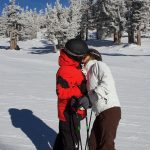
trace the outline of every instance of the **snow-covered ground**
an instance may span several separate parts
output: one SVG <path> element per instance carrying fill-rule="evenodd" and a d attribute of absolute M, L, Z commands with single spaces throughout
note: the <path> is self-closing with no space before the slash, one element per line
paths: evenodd
<path fill-rule="evenodd" d="M 7 39 L 0 39 L 0 150 L 50 150 L 51 145 L 53 145 L 58 129 L 57 106 L 57 99 L 55 91 L 55 75 L 58 68 L 57 60 L 58 60 L 59 53 L 53 53 L 51 44 L 44 39 L 39 38 L 31 41 L 21 42 L 19 44 L 21 51 L 5 50 L 9 44 Z M 124 44 L 119 46 L 113 45 L 109 39 L 100 42 L 96 40 L 88 42 L 89 46 L 97 49 L 102 53 L 103 59 L 110 67 L 114 76 L 118 93 L 122 107 L 122 117 L 117 134 L 116 143 L 117 150 L 150 150 L 150 116 L 149 118 L 150 110 L 150 66 L 150 38 L 143 39 L 141 47 L 134 45 L 126 45 L 127 39 L 123 39 Z M 86 133 L 85 126 L 85 119 L 82 122 L 82 130 L 81 130 L 83 145 L 85 142 Z"/>

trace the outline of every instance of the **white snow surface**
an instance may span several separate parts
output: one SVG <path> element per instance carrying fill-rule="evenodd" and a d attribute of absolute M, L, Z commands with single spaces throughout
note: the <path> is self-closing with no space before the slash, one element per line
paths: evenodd
<path fill-rule="evenodd" d="M 40 36 L 40 37 L 31 41 L 19 42 L 18 44 L 22 50 L 18 51 L 6 49 L 9 45 L 8 39 L 0 39 L 0 150 L 50 150 L 53 145 L 58 129 L 57 104 L 57 98 L 55 90 L 55 77 L 58 67 L 58 59 L 59 53 L 53 53 L 52 48 L 49 42 Z M 122 44 L 118 46 L 117 45 L 113 45 L 110 39 L 101 41 L 93 40 L 88 41 L 89 47 L 96 48 L 102 53 L 103 61 L 109 65 L 111 69 L 116 82 L 116 86 L 122 107 L 122 118 L 119 125 L 116 141 L 116 150 L 150 150 L 150 91 L 150 66 L 150 39 L 148 38 L 142 39 L 142 46 L 133 45 L 128 45 L 126 37 L 125 37 Z M 85 120 L 82 121 L 81 133 L 83 145 L 85 145 L 86 133 L 85 124 Z M 90 109 L 87 114 L 90 115 Z M 93 116 L 92 123 L 94 119 L 94 114 Z"/>

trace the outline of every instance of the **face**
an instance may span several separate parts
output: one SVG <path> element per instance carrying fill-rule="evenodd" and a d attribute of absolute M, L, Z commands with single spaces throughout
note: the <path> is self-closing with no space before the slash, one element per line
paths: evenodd
<path fill-rule="evenodd" d="M 91 58 L 90 55 L 85 55 L 82 59 L 82 63 L 85 65 L 88 63 Z"/>

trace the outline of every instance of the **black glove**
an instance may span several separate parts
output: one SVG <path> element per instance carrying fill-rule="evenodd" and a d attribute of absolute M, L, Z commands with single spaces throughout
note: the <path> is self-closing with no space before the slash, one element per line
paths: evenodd
<path fill-rule="evenodd" d="M 78 86 L 80 90 L 82 93 L 83 94 L 85 94 L 83 95 L 87 94 L 87 93 L 86 80 L 83 80 L 81 84 Z"/>
<path fill-rule="evenodd" d="M 73 111 L 77 111 L 77 109 L 80 109 L 78 108 L 83 107 L 85 109 L 91 108 L 91 106 L 92 106 L 88 96 L 84 96 L 80 98 L 72 97 L 71 99 L 71 103 L 70 104 Z"/>
<path fill-rule="evenodd" d="M 71 110 L 73 111 L 77 111 L 77 110 L 80 106 L 78 99 L 79 98 L 73 97 L 72 97 L 70 102 Z"/>

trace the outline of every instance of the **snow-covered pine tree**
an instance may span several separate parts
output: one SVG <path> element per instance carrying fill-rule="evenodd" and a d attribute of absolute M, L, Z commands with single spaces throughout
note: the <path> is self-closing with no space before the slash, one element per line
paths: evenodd
<path fill-rule="evenodd" d="M 112 19 L 111 26 L 114 32 L 114 43 L 119 44 L 121 43 L 122 32 L 124 31 L 126 22 L 126 17 L 125 15 L 127 11 L 127 9 L 126 9 L 124 0 L 114 0 L 112 4 L 112 7 L 110 12 L 110 16 L 112 16 Z"/>
<path fill-rule="evenodd" d="M 88 30 L 91 29 L 95 28 L 95 25 L 93 19 L 94 21 L 95 12 L 96 14 L 94 7 L 92 7 L 92 5 L 93 1 L 91 0 L 82 0 L 81 3 L 81 15 L 82 15 L 81 19 L 81 23 L 80 27 L 81 25 L 80 29 L 81 27 L 80 32 L 80 38 L 87 40 L 88 40 Z"/>
<path fill-rule="evenodd" d="M 128 7 L 127 25 L 127 29 L 129 36 L 129 43 L 138 43 L 136 44 L 141 45 L 141 32 L 142 30 L 146 30 L 148 26 L 149 20 L 148 18 L 149 14 L 149 0 L 133 0 L 132 2 L 131 0 L 130 7 Z M 137 40 L 135 40 L 135 32 L 136 34 Z"/>
<path fill-rule="evenodd" d="M 55 14 L 57 18 L 56 21 L 58 23 L 56 27 L 55 28 L 55 37 L 58 41 L 58 47 L 63 47 L 65 43 L 67 40 L 68 33 L 69 27 L 68 19 L 69 20 L 68 8 L 63 8 L 61 2 L 60 4 L 60 0 L 56 0 L 56 3 L 54 7 Z"/>
<path fill-rule="evenodd" d="M 39 27 L 38 22 L 38 16 L 36 10 L 32 11 L 33 10 L 28 10 L 28 9 L 27 7 L 25 11 L 24 9 L 20 15 L 20 18 L 19 23 L 21 24 L 22 28 L 23 29 L 19 32 L 20 34 L 19 33 L 20 40 L 26 40 L 30 39 L 29 40 L 33 39 L 37 37 L 37 32 Z"/>
<path fill-rule="evenodd" d="M 3 30 L 3 19 L 1 15 L 0 18 L 0 36 L 3 36 L 4 35 Z"/>
<path fill-rule="evenodd" d="M 87 40 L 88 34 L 88 8 L 89 8 L 88 4 L 88 0 L 82 0 L 81 3 L 81 12 L 82 14 L 80 28 L 80 38 L 85 39 Z"/>
<path fill-rule="evenodd" d="M 67 41 L 68 40 L 74 38 L 76 38 L 77 34 L 78 36 L 80 32 L 81 18 L 82 17 L 81 10 L 81 1 L 79 0 L 70 0 L 70 5 L 67 9 L 67 7 L 63 8 L 60 9 L 62 10 L 58 12 L 60 12 L 59 15 L 58 19 L 60 27 L 60 32 L 59 30 L 61 37 L 58 38 L 61 39 L 62 43 L 63 46 Z M 57 9 L 58 11 L 58 8 Z"/>
<path fill-rule="evenodd" d="M 148 19 L 149 17 L 149 22 L 148 31 L 150 31 L 150 0 L 149 1 L 149 6 L 148 4 L 149 8 L 149 16 Z"/>
<path fill-rule="evenodd" d="M 38 16 L 38 20 L 37 18 L 38 22 L 39 29 L 46 28 L 46 16 L 44 11 L 42 10 L 40 10 Z"/>
<path fill-rule="evenodd" d="M 49 4 L 47 7 L 46 19 L 47 21 L 47 32 L 46 32 L 48 37 L 50 41 L 52 41 L 56 39 L 58 40 L 58 45 L 60 48 L 61 44 L 63 46 L 68 39 L 75 38 L 78 34 L 80 30 L 81 15 L 80 12 L 80 5 L 79 0 L 72 0 L 70 1 L 70 5 L 69 7 L 65 7 L 63 8 L 59 0 L 56 0 L 56 2 L 54 8 L 52 8 Z"/>
<path fill-rule="evenodd" d="M 146 31 L 148 30 L 149 24 L 150 9 L 149 5 L 150 1 L 148 0 L 143 0 L 143 7 L 141 9 L 141 23 L 140 23 L 138 28 L 136 29 L 138 29 L 137 32 L 137 44 L 140 45 L 141 45 L 141 32 Z"/>
<path fill-rule="evenodd" d="M 16 5 L 16 1 L 14 0 L 9 0 L 9 4 L 5 6 L 4 10 L 3 8 L 3 13 L 6 19 L 7 32 L 7 36 L 11 37 L 10 38 L 10 48 L 13 49 L 17 49 L 17 44 L 18 32 L 20 29 L 20 24 L 18 23 L 19 17 L 19 13 L 21 10 L 20 6 Z"/>
<path fill-rule="evenodd" d="M 82 16 L 81 11 L 81 1 L 79 0 L 70 0 L 70 4 L 69 11 L 68 16 L 69 14 L 68 21 L 68 27 L 67 36 L 67 40 L 70 39 L 75 38 L 78 34 L 79 36 L 80 31 L 81 19 Z M 66 14 L 65 17 L 67 14 L 66 12 Z"/>
<path fill-rule="evenodd" d="M 124 28 L 126 19 L 125 18 L 126 6 L 125 8 L 124 0 L 97 0 L 96 4 L 94 1 L 94 5 L 95 9 L 94 10 L 98 13 L 95 13 L 95 22 L 97 29 L 97 37 L 102 39 L 111 34 L 112 33 L 114 33 L 114 42 L 116 43 L 120 43 L 121 38 L 121 34 Z"/>
<path fill-rule="evenodd" d="M 134 0 L 127 0 L 125 1 L 127 10 L 126 16 L 127 20 L 126 25 L 126 30 L 128 34 L 128 43 L 134 43 L 134 32 L 132 28 L 133 28 L 132 25 L 132 1 Z"/>
<path fill-rule="evenodd" d="M 108 34 L 109 36 L 111 31 L 110 29 L 110 25 L 112 24 L 110 24 L 112 20 L 110 19 L 112 19 L 109 14 L 110 8 L 111 8 L 111 4 L 110 2 L 112 1 L 106 0 L 96 0 L 98 1 L 93 0 L 93 10 L 95 10 L 95 14 L 94 19 L 95 25 L 97 32 L 97 39 L 105 39 L 106 36 L 107 38 Z"/>
<path fill-rule="evenodd" d="M 57 14 L 57 10 L 56 7 L 52 8 L 52 6 L 47 4 L 46 13 L 46 29 L 47 27 L 46 35 L 49 40 L 52 41 L 56 39 L 58 40 L 58 45 L 60 46 L 61 39 L 58 37 L 61 37 L 61 35 L 59 31 L 60 31 L 59 19 Z M 59 3 L 58 1 L 57 3 Z"/>
<path fill-rule="evenodd" d="M 149 10 L 149 14 L 148 18 L 149 20 L 149 24 L 147 28 L 148 32 L 150 32 L 150 0 L 149 1 L 149 5 L 148 3 Z"/>
<path fill-rule="evenodd" d="M 59 42 L 63 46 L 68 39 L 70 39 L 71 35 L 72 36 L 70 32 L 69 34 L 70 29 L 70 25 L 69 20 L 70 16 L 69 18 L 69 9 L 67 8 L 63 8 L 61 14 L 60 13 L 58 20 L 59 22 L 59 26 L 60 30 L 58 35 L 57 33 L 57 38 Z"/>
<path fill-rule="evenodd" d="M 2 16 L 4 15 L 0 16 L 0 36 L 1 36 L 5 37 L 6 35 L 6 29 L 7 31 L 6 24 L 6 20 L 4 16 Z"/>

